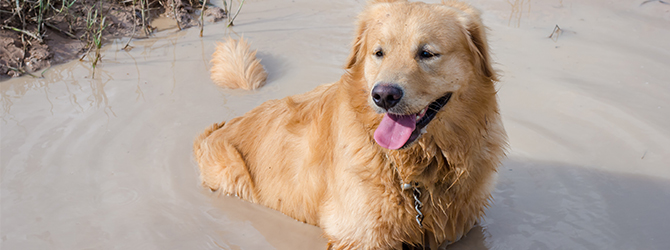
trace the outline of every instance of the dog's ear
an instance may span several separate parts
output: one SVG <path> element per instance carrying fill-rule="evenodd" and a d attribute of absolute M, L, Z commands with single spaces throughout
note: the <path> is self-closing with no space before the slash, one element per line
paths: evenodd
<path fill-rule="evenodd" d="M 359 16 L 358 21 L 358 25 L 356 33 L 356 37 L 352 46 L 352 49 L 349 56 L 347 60 L 346 69 L 351 69 L 358 63 L 362 62 L 364 59 L 364 51 L 362 51 L 364 46 L 365 38 L 369 23 L 368 17 L 367 19 L 365 15 L 362 15 L 368 11 L 363 11 Z"/>
<path fill-rule="evenodd" d="M 475 60 L 474 62 L 477 67 L 477 69 L 481 75 L 493 81 L 497 81 L 497 75 L 492 66 L 489 51 L 488 43 L 486 37 L 486 32 L 481 20 L 481 15 L 478 10 L 465 3 L 451 0 L 449 1 L 444 1 L 443 4 L 454 9 L 458 12 L 458 20 L 464 28 L 465 33 L 470 50 L 475 56 Z"/>

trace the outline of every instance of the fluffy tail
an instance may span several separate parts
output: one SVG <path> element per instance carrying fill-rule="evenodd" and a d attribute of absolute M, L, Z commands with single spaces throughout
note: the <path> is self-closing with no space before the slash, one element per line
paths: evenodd
<path fill-rule="evenodd" d="M 256 50 L 250 52 L 250 45 L 241 37 L 239 41 L 228 37 L 223 43 L 217 42 L 216 50 L 212 56 L 211 78 L 213 82 L 220 86 L 234 89 L 239 88 L 250 90 L 256 89 L 264 85 L 267 78 L 267 73 L 256 57 Z"/>

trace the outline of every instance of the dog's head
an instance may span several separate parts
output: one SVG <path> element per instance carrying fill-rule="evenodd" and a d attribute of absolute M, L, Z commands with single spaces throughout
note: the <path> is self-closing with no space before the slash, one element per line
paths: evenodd
<path fill-rule="evenodd" d="M 372 1 L 360 15 L 356 39 L 346 67 L 363 78 L 364 88 L 367 92 L 368 104 L 383 117 L 374 134 L 375 139 L 379 145 L 389 149 L 405 148 L 421 136 L 434 118 L 444 115 L 444 109 L 457 108 L 453 103 L 468 97 L 471 89 L 479 87 L 472 85 L 491 84 L 497 79 L 491 66 L 485 34 L 478 11 L 463 3 L 452 1 L 448 1 L 441 4 L 427 4 L 418 2 L 396 1 Z"/>

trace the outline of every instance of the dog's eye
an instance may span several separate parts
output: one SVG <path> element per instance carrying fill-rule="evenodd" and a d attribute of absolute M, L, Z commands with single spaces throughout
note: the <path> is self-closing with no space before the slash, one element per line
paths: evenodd
<path fill-rule="evenodd" d="M 426 59 L 431 58 L 435 56 L 437 56 L 438 55 L 431 52 L 424 50 L 423 50 L 419 52 L 419 57 L 422 59 Z"/>
<path fill-rule="evenodd" d="M 374 55 L 379 58 L 383 57 L 384 55 L 383 51 L 380 49 L 376 51 L 375 51 Z"/>

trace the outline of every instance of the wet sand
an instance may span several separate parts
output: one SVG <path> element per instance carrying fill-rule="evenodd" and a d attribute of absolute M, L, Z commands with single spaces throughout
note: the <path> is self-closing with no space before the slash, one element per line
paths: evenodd
<path fill-rule="evenodd" d="M 192 139 L 210 124 L 236 117 L 265 101 L 307 91 L 320 84 L 338 80 L 353 36 L 354 20 L 364 1 L 247 1 L 232 30 L 221 24 L 206 25 L 203 39 L 198 37 L 199 29 L 180 31 L 168 27 L 154 38 L 132 42 L 136 48 L 129 52 L 121 50 L 126 40 L 107 45 L 93 80 L 90 65 L 77 61 L 53 67 L 40 79 L 25 77 L 0 82 L 1 104 L 0 249 L 325 249 L 326 242 L 318 228 L 294 221 L 278 212 L 231 197 L 217 196 L 199 186 L 197 166 L 192 156 Z M 493 202 L 483 222 L 449 249 L 667 249 L 670 244 L 670 102 L 670 6 L 655 2 L 645 4 L 602 1 L 571 1 L 517 2 L 472 0 L 483 12 L 496 65 L 503 75 L 499 88 L 500 107 L 510 140 L 509 158 L 501 166 Z M 228 35 L 248 37 L 269 73 L 268 85 L 255 92 L 217 88 L 208 77 L 209 60 L 216 40 Z M 556 24 L 563 30 L 558 39 L 547 38 Z"/>

